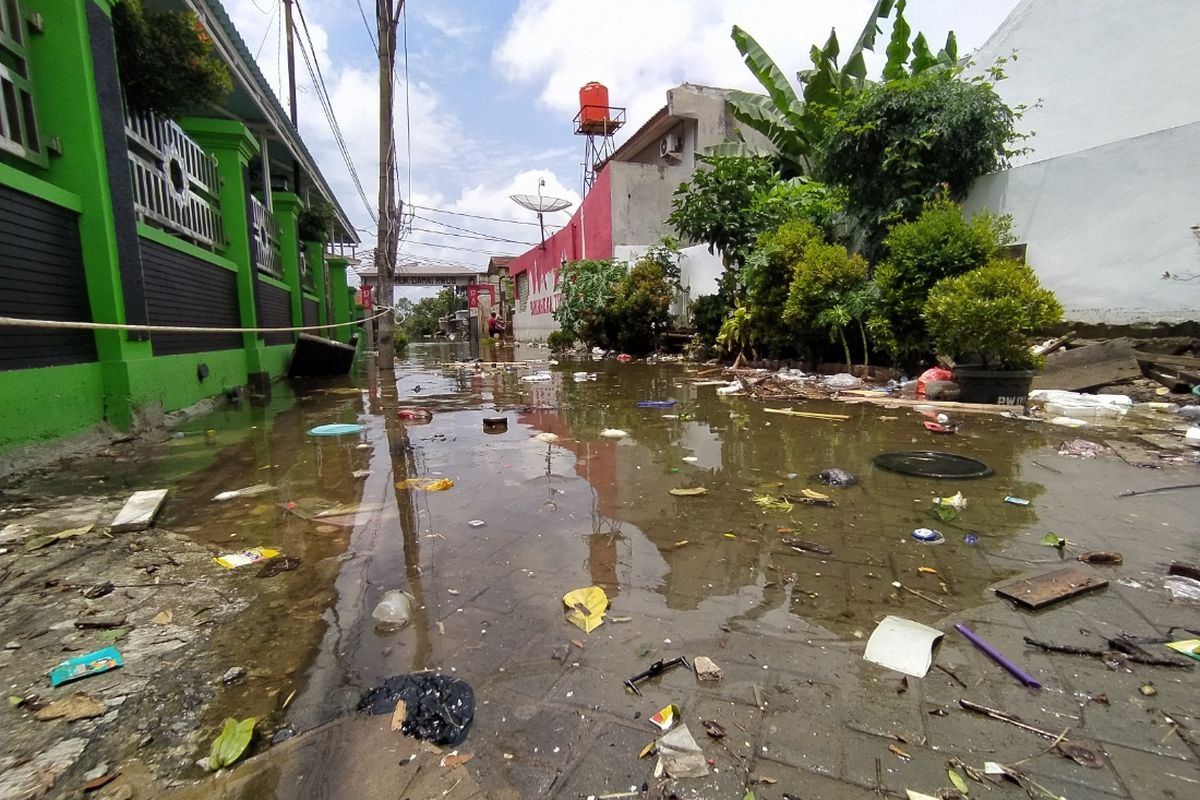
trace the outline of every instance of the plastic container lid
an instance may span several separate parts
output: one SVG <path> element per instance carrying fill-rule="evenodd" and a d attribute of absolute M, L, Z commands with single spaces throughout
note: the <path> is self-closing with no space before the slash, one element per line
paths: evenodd
<path fill-rule="evenodd" d="M 945 541 L 943 534 L 933 529 L 925 528 L 920 528 L 913 530 L 911 535 L 914 540 L 924 543 L 937 544 L 941 543 Z"/>

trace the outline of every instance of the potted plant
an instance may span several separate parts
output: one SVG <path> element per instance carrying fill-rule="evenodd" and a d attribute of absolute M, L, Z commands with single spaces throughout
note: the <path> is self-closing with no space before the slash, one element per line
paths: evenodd
<path fill-rule="evenodd" d="M 1062 320 L 1062 308 L 1052 292 L 1042 287 L 1031 268 L 1012 260 L 996 260 L 958 276 L 941 280 L 930 289 L 923 313 L 927 328 L 940 354 L 953 356 L 960 365 L 955 372 L 963 402 L 1024 405 L 1036 370 L 1042 366 L 1045 359 L 1032 353 L 1030 342 L 1031 335 Z"/>

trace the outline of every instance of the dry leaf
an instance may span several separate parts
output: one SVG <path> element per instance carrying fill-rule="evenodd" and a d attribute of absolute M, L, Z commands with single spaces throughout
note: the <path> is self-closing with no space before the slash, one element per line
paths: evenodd
<path fill-rule="evenodd" d="M 903 760 L 907 761 L 911 760 L 911 756 L 906 752 L 896 745 L 890 744 L 888 750 Z"/>
<path fill-rule="evenodd" d="M 404 700 L 398 701 L 393 713 L 390 725 L 391 732 L 397 732 L 402 730 L 402 727 L 407 715 L 407 705 Z"/>
<path fill-rule="evenodd" d="M 34 713 L 34 718 L 40 721 L 48 721 L 58 719 L 64 719 L 68 722 L 99 717 L 106 713 L 108 709 L 106 705 L 81 692 L 52 702 Z"/>
<path fill-rule="evenodd" d="M 163 625 L 170 624 L 173 620 L 173 612 L 169 610 L 163 610 L 153 617 L 152 622 L 156 624 Z"/>
<path fill-rule="evenodd" d="M 451 768 L 461 766 L 472 760 L 475 756 L 472 754 L 450 754 L 443 758 L 441 762 L 441 766 Z"/>
<path fill-rule="evenodd" d="M 580 649 L 585 649 L 585 645 L 584 642 L 578 639 L 570 640 L 573 645 Z"/>
<path fill-rule="evenodd" d="M 938 571 L 934 568 L 926 566 L 918 566 L 918 572 L 928 574 L 938 574 Z"/>
<path fill-rule="evenodd" d="M 668 491 L 672 496 L 700 496 L 708 493 L 708 489 L 704 487 L 694 487 L 692 488 L 674 488 Z"/>
<path fill-rule="evenodd" d="M 657 742 L 655 741 L 651 741 L 640 751 L 639 755 L 639 759 L 644 758 L 655 750 Z"/>

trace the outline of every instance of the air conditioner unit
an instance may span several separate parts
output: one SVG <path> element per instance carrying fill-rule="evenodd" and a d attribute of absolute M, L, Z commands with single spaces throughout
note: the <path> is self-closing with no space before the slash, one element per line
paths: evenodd
<path fill-rule="evenodd" d="M 682 152 L 683 143 L 681 135 L 675 134 L 667 134 L 660 142 L 660 157 L 667 159 L 678 159 Z"/>

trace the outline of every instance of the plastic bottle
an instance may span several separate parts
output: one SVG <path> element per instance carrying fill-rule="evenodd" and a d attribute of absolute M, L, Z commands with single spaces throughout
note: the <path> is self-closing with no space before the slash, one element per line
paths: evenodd
<path fill-rule="evenodd" d="M 396 629 L 406 626 L 411 620 L 414 600 L 413 596 L 400 590 L 391 590 L 386 593 L 374 610 L 372 615 L 376 622 L 377 627 L 384 629 Z"/>

